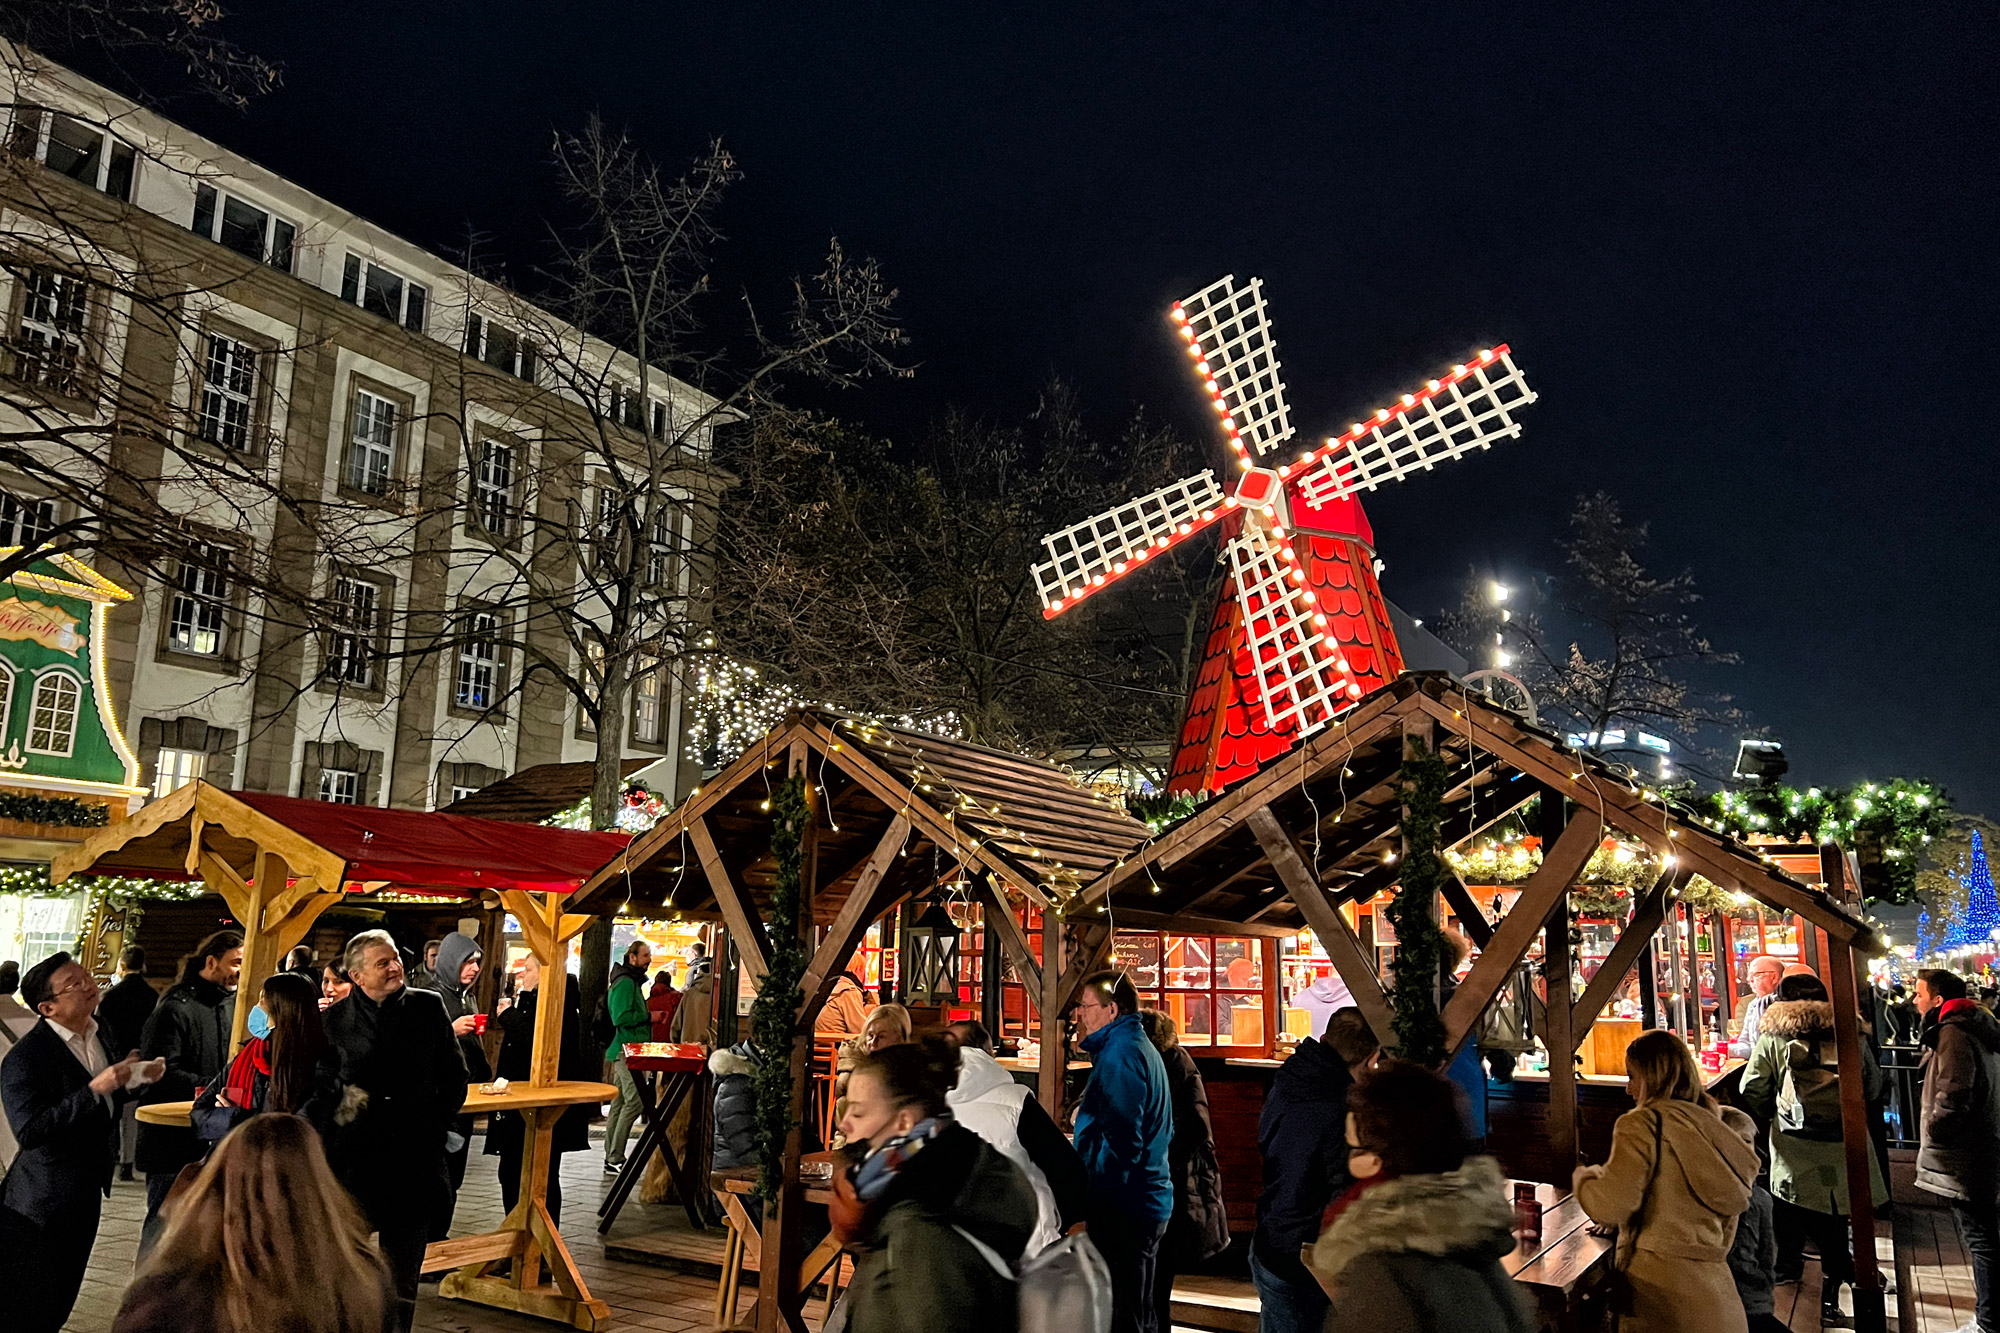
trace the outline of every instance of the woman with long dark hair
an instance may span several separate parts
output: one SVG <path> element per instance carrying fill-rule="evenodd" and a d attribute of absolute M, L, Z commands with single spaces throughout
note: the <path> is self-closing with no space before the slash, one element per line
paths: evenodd
<path fill-rule="evenodd" d="M 258 1115 L 227 1136 L 217 1147 L 187 1193 L 177 1202 L 163 1237 L 128 1289 L 112 1329 L 117 1333 L 392 1333 L 398 1326 L 398 1307 L 385 1264 L 369 1240 L 367 1227 L 328 1166 L 317 1134 L 296 1115 Z"/>
<path fill-rule="evenodd" d="M 273 975 L 264 982 L 259 1002 L 249 1015 L 249 1037 L 221 1079 L 208 1085 L 197 1098 L 191 1119 L 202 1138 L 215 1143 L 246 1118 L 264 1111 L 281 1111 L 304 1115 L 320 1129 L 334 1108 L 318 1069 L 326 1044 L 317 989 L 309 978 L 290 972 Z"/>

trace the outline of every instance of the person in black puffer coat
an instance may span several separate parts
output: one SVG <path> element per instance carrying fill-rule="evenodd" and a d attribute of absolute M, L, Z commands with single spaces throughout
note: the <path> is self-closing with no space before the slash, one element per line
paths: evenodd
<path fill-rule="evenodd" d="M 148 1089 L 142 1104 L 191 1100 L 209 1083 L 221 1077 L 229 1061 L 236 988 L 243 958 L 242 935 L 232 929 L 211 933 L 184 961 L 179 982 L 167 992 L 144 1025 L 140 1048 L 143 1059 L 164 1059 L 166 1075 Z M 148 1203 L 137 1253 L 143 1262 L 165 1226 L 159 1210 L 181 1169 L 202 1157 L 204 1146 L 191 1127 L 140 1123 L 134 1165 L 147 1177 Z"/>
<path fill-rule="evenodd" d="M 521 962 L 518 999 L 500 1013 L 497 1020 L 503 1035 L 496 1061 L 497 1076 L 525 1086 L 531 1077 L 534 1035 L 544 969 L 531 954 Z M 511 1213 L 518 1200 L 526 1123 L 518 1112 L 497 1112 L 489 1117 L 484 1153 L 499 1156 L 499 1173 L 504 1208 Z M 580 1007 L 572 985 L 564 985 L 557 1074 L 562 1081 L 596 1082 L 600 1064 L 582 1036 Z M 562 1153 L 587 1149 L 589 1125 L 599 1108 L 594 1104 L 579 1104 L 563 1112 L 553 1132 L 545 1203 L 553 1220 L 560 1221 L 562 1197 L 560 1183 Z"/>
<path fill-rule="evenodd" d="M 1177 1029 L 1171 1017 L 1159 1010 L 1141 1009 L 1138 1016 L 1164 1064 L 1173 1112 L 1173 1132 L 1168 1154 L 1175 1194 L 1174 1211 L 1155 1266 L 1154 1294 L 1160 1330 L 1171 1329 L 1171 1296 L 1174 1274 L 1222 1252 L 1229 1245 L 1229 1230 L 1205 1084 L 1193 1058 L 1179 1042 Z"/>

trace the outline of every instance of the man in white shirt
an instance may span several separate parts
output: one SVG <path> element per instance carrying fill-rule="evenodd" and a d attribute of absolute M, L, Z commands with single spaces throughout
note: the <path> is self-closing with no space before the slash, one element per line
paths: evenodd
<path fill-rule="evenodd" d="M 9 1289 L 19 1304 L 12 1327 L 27 1333 L 57 1333 L 69 1317 L 94 1243 L 103 1196 L 108 1195 L 117 1156 L 117 1119 L 124 1102 L 164 1071 L 161 1061 L 142 1062 L 136 1051 L 117 1059 L 105 1046 L 94 1017 L 100 989 L 88 970 L 60 952 L 32 968 L 22 982 L 23 997 L 41 1019 L 0 1061 L 0 1100 L 20 1150 L 0 1189 L 0 1229 L 8 1255 L 24 1278 Z"/>
<path fill-rule="evenodd" d="M 1746 972 L 1754 997 L 1744 1006 L 1739 1039 L 1753 1049 L 1761 1032 L 1761 1023 L 1764 1012 L 1775 1000 L 1778 986 L 1784 974 L 1784 965 L 1781 960 L 1765 954 L 1750 960 Z"/>

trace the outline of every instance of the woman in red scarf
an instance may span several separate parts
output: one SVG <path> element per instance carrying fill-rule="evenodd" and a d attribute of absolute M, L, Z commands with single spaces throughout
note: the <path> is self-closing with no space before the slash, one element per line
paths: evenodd
<path fill-rule="evenodd" d="M 320 1095 L 317 1069 L 326 1044 L 317 989 L 309 978 L 293 973 L 279 973 L 265 980 L 259 1003 L 249 1016 L 249 1037 L 219 1081 L 211 1084 L 197 1097 L 191 1118 L 199 1135 L 210 1142 L 218 1141 L 237 1124 L 262 1110 L 300 1113 L 324 1130 L 314 1112 L 332 1113 L 334 1098 Z"/>

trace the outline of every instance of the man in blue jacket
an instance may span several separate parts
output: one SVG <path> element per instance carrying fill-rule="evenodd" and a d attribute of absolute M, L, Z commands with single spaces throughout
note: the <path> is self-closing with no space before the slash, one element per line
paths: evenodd
<path fill-rule="evenodd" d="M 1159 1247 L 1173 1211 L 1174 1194 L 1168 1154 L 1173 1130 L 1171 1103 L 1163 1063 L 1140 1023 L 1136 990 L 1125 973 L 1106 970 L 1085 978 L 1073 1011 L 1094 1068 L 1075 1117 L 1075 1146 L 1084 1163 L 1088 1187 L 1087 1233 L 1110 1269 L 1113 1291 L 1112 1333 L 1161 1333 L 1152 1294 Z"/>

